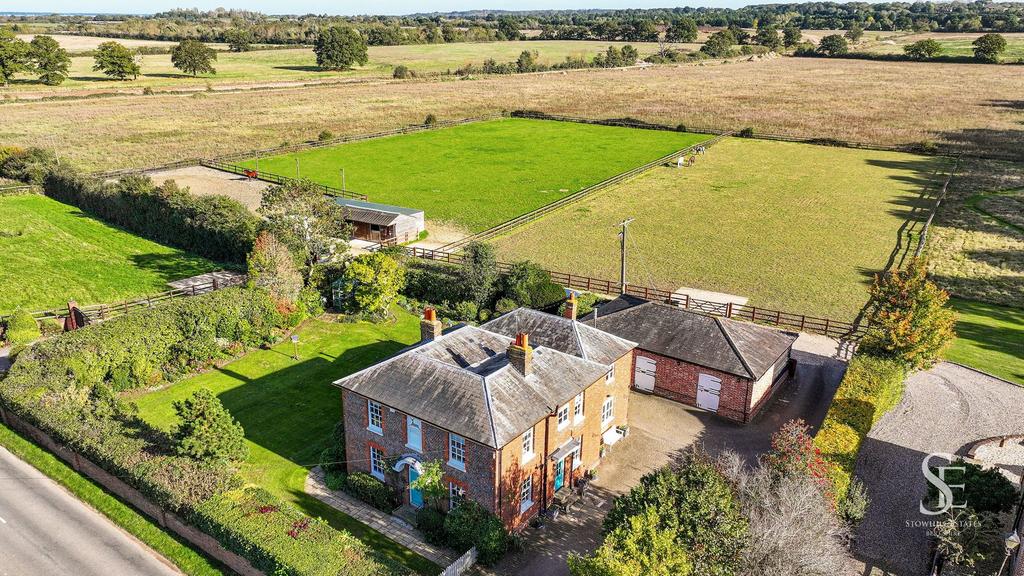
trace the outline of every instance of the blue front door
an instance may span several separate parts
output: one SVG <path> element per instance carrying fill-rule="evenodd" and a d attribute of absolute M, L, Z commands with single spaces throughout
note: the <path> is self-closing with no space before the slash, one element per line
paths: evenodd
<path fill-rule="evenodd" d="M 418 508 L 423 506 L 423 497 L 421 491 L 416 489 L 410 488 L 410 504 L 413 506 Z M 408 469 L 409 480 L 410 484 L 418 478 L 419 474 L 414 467 L 410 465 Z"/>
<path fill-rule="evenodd" d="M 565 459 L 563 458 L 557 462 L 555 468 L 554 489 L 556 492 L 561 489 L 564 484 L 565 476 Z"/>

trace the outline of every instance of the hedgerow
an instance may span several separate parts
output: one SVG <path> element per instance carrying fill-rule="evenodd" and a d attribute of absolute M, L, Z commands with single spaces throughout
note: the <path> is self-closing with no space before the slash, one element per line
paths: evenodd
<path fill-rule="evenodd" d="M 172 438 L 136 417 L 134 408 L 117 397 L 117 391 L 143 388 L 174 379 L 241 350 L 272 341 L 280 317 L 270 296 L 259 290 L 233 288 L 179 300 L 54 337 L 29 347 L 19 356 L 7 377 L 0 381 L 0 403 L 54 439 L 135 488 L 153 502 L 189 520 L 270 574 L 388 574 L 394 571 L 369 556 L 373 553 L 352 537 L 306 517 L 268 493 L 239 490 L 242 484 L 233 464 L 226 459 L 200 460 L 176 452 Z M 245 503 L 258 501 L 262 507 L 282 512 L 264 518 Z"/>
<path fill-rule="evenodd" d="M 261 221 L 240 203 L 225 196 L 204 196 L 194 195 L 170 181 L 158 187 L 147 176 L 127 176 L 116 182 L 106 182 L 82 175 L 68 167 L 52 167 L 41 181 L 46 195 L 64 203 L 73 205 L 88 213 L 153 241 L 180 248 L 215 260 L 236 263 L 244 263 L 253 246 Z"/>
<path fill-rule="evenodd" d="M 829 463 L 829 476 L 832 483 L 837 504 L 842 504 L 846 497 L 854 470 L 857 456 L 864 439 L 870 430 L 884 414 L 896 406 L 902 397 L 903 383 L 908 373 L 905 365 L 895 360 L 859 354 L 851 360 L 823 423 L 815 438 L 815 444 Z"/>

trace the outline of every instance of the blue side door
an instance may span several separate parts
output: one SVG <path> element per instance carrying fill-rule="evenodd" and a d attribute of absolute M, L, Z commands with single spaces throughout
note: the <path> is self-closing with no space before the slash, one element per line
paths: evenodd
<path fill-rule="evenodd" d="M 410 502 L 412 506 L 419 508 L 423 506 L 423 497 L 421 491 L 416 489 L 410 488 Z M 408 467 L 409 480 L 410 484 L 418 478 L 419 474 L 413 466 Z"/>
<path fill-rule="evenodd" d="M 565 476 L 565 458 L 557 462 L 555 467 L 554 490 L 556 492 L 562 488 L 564 484 Z"/>

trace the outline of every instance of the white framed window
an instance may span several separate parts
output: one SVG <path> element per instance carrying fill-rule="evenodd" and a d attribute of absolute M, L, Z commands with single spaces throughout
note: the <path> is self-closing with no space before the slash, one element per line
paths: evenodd
<path fill-rule="evenodd" d="M 422 453 L 423 449 L 422 424 L 421 420 L 411 416 L 407 416 L 406 421 L 407 427 L 406 431 L 407 441 L 406 446 L 411 449 Z"/>
<path fill-rule="evenodd" d="M 379 403 L 372 401 L 368 401 L 368 429 L 373 432 L 382 435 L 383 431 L 382 427 L 383 423 L 383 414 L 381 405 Z"/>
<path fill-rule="evenodd" d="M 533 458 L 535 454 L 534 449 L 534 430 L 531 428 L 523 434 L 522 447 L 522 463 L 526 463 Z"/>
<path fill-rule="evenodd" d="M 615 368 L 613 364 L 605 375 L 605 380 L 606 384 L 610 384 L 614 382 L 615 374 Z"/>
<path fill-rule="evenodd" d="M 581 446 L 577 446 L 571 453 L 572 459 L 572 469 L 577 470 L 582 465 L 581 456 Z"/>
<path fill-rule="evenodd" d="M 465 500 L 465 489 L 460 485 L 453 482 L 449 482 L 449 510 L 453 509 L 458 506 L 461 502 Z"/>
<path fill-rule="evenodd" d="M 465 451 L 466 447 L 464 438 L 454 434 L 449 433 L 449 455 L 448 464 L 460 470 L 465 471 Z"/>
<path fill-rule="evenodd" d="M 558 409 L 557 414 L 557 428 L 560 430 L 564 428 L 568 425 L 569 421 L 569 405 L 567 404 Z"/>
<path fill-rule="evenodd" d="M 584 420 L 584 395 L 582 392 L 576 396 L 573 403 L 573 417 L 574 423 L 578 423 Z"/>
<path fill-rule="evenodd" d="M 532 496 L 533 492 L 532 481 L 532 476 L 527 476 L 522 482 L 520 490 L 520 513 L 524 512 L 533 506 Z"/>
<path fill-rule="evenodd" d="M 601 417 L 602 424 L 606 424 L 612 421 L 614 417 L 614 397 L 608 395 L 605 399 L 602 406 Z"/>
<path fill-rule="evenodd" d="M 384 454 L 382 450 L 374 446 L 369 447 L 371 475 L 382 481 L 384 480 L 385 469 Z"/>

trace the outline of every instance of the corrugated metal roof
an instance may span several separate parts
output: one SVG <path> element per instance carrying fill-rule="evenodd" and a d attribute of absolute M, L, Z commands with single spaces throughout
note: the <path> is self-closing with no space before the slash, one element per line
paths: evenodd
<path fill-rule="evenodd" d="M 665 356 L 754 380 L 760 378 L 795 342 L 797 335 L 749 323 L 705 315 L 670 305 L 630 296 L 620 296 L 585 317 L 582 322 L 603 331 L 636 341 L 640 348 Z"/>
<path fill-rule="evenodd" d="M 607 348 L 598 351 L 591 343 L 583 345 L 602 358 L 617 350 L 620 354 L 608 362 L 591 359 L 542 344 L 543 340 L 565 343 L 572 340 L 572 328 L 555 337 L 536 331 L 529 333 L 534 347 L 531 372 L 527 377 L 508 363 L 507 349 L 514 335 L 488 329 L 489 323 L 483 327 L 462 326 L 447 332 L 438 338 L 406 350 L 388 360 L 339 380 L 335 384 L 483 444 L 496 448 L 502 447 L 605 375 L 610 364 L 633 348 L 633 344 L 609 335 L 601 341 Z M 545 323 L 534 318 L 533 327 L 567 328 L 561 322 Z M 531 319 L 535 313 L 573 323 L 567 319 L 528 310 L 522 317 Z M 592 332 L 600 332 L 589 328 L 585 341 L 598 340 Z"/>
<path fill-rule="evenodd" d="M 354 209 L 363 209 L 382 212 L 412 216 L 420 215 L 424 212 L 421 210 L 403 207 L 346 198 L 336 198 L 336 203 L 344 207 Z"/>
<path fill-rule="evenodd" d="M 344 216 L 347 221 L 364 223 L 373 225 L 388 226 L 392 225 L 403 216 L 395 213 L 383 212 L 359 208 L 346 207 L 344 210 Z"/>

